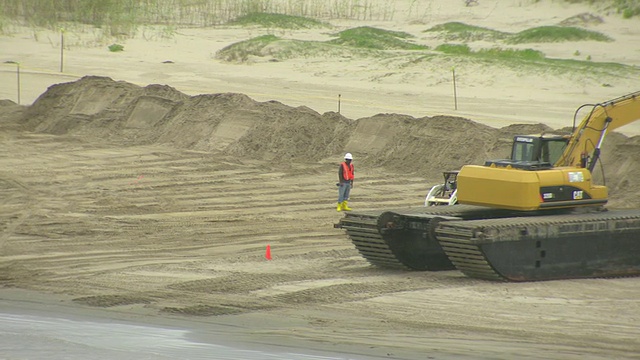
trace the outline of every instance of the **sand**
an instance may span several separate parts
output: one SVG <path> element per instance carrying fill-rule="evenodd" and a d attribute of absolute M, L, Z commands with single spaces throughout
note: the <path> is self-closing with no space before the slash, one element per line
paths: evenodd
<path fill-rule="evenodd" d="M 495 283 L 466 278 L 459 272 L 404 272 L 373 268 L 357 252 L 344 233 L 332 227 L 342 216 L 334 210 L 336 168 L 344 151 L 353 152 L 358 176 L 350 204 L 356 209 L 420 206 L 430 186 L 440 181 L 441 172 L 506 154 L 511 135 L 570 127 L 576 107 L 637 91 L 637 77 L 579 78 L 542 74 L 499 73 L 480 65 L 458 68 L 458 110 L 453 109 L 451 64 L 425 69 L 400 67 L 373 59 L 297 58 L 276 62 L 261 57 L 246 63 L 227 63 L 215 58 L 216 50 L 268 30 L 223 27 L 179 29 L 172 39 L 141 37 L 124 41 L 125 51 L 114 55 L 82 33 L 68 46 L 64 74 L 59 73 L 58 34 L 17 28 L 12 35 L 0 37 L 0 60 L 21 62 L 21 106 L 16 104 L 15 64 L 2 64 L 0 75 L 1 173 L 0 296 L 17 296 L 13 289 L 34 291 L 43 304 L 48 296 L 78 311 L 100 308 L 108 313 L 198 324 L 234 324 L 236 339 L 379 355 L 401 359 L 423 359 L 431 353 L 471 358 L 532 359 L 634 358 L 639 353 L 638 278 L 570 280 L 532 283 Z M 439 42 L 420 31 L 450 20 L 515 32 L 532 26 L 555 24 L 580 13 L 597 13 L 605 22 L 587 26 L 617 39 L 611 43 L 534 44 L 546 54 L 570 58 L 577 49 L 596 60 L 638 65 L 640 23 L 594 8 L 551 1 L 501 3 L 481 0 L 477 6 L 467 7 L 462 2 L 424 1 L 423 12 L 399 11 L 392 21 L 336 21 L 336 29 L 367 25 L 416 33 L 419 41 L 430 45 Z M 639 128 L 632 125 L 608 137 L 603 160 L 613 207 L 636 207 L 640 194 Z M 326 30 L 285 31 L 283 37 L 320 40 L 331 35 Z M 396 1 L 399 10 L 413 2 Z M 274 259 L 264 259 L 268 244 Z"/>

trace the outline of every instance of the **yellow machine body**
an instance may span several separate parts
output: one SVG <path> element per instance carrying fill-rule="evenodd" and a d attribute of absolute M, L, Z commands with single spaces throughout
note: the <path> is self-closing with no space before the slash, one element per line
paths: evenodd
<path fill-rule="evenodd" d="M 518 151 L 522 149 L 538 149 L 539 153 L 544 153 L 544 147 L 526 146 L 542 143 L 545 137 L 534 138 L 530 136 L 515 137 L 511 159 L 487 161 L 484 166 L 472 165 L 463 166 L 458 175 L 457 203 L 506 209 L 528 211 L 599 205 L 607 203 L 608 192 L 606 186 L 592 184 L 592 172 L 600 157 L 600 149 L 607 133 L 625 125 L 640 120 L 640 92 L 635 92 L 603 103 L 582 106 L 592 108 L 589 113 L 567 139 L 566 145 L 557 160 L 534 158 L 519 155 L 534 152 L 530 151 Z"/>
<path fill-rule="evenodd" d="M 466 204 L 501 208 L 514 210 L 529 211 L 547 208 L 564 208 L 603 204 L 607 202 L 607 190 L 605 186 L 592 185 L 591 173 L 585 168 L 566 167 L 535 171 L 517 169 L 510 167 L 493 167 L 468 165 L 463 167 L 458 175 L 458 198 L 463 199 Z"/>

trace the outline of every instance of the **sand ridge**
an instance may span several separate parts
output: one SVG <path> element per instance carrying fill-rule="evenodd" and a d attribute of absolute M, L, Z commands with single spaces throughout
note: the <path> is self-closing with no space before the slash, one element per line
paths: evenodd
<path fill-rule="evenodd" d="M 335 112 L 320 114 L 307 107 L 294 108 L 275 101 L 258 102 L 243 94 L 230 93 L 189 96 L 169 86 L 156 84 L 143 87 L 104 77 L 86 76 L 77 81 L 52 86 L 21 114 L 10 102 L 5 106 L 20 115 L 5 121 L 5 126 L 22 125 L 24 130 L 40 133 L 75 136 L 98 141 L 109 140 L 125 146 L 148 145 L 166 145 L 174 148 L 219 153 L 244 159 L 306 163 L 327 163 L 339 158 L 346 149 L 356 155 L 361 166 L 380 168 L 386 171 L 421 176 L 430 181 L 437 181 L 443 171 L 456 170 L 467 164 L 483 164 L 486 159 L 508 158 L 513 135 L 551 133 L 570 134 L 571 128 L 555 129 L 543 124 L 513 124 L 497 129 L 462 117 L 440 116 L 418 118 L 400 114 L 379 114 L 368 118 L 349 119 Z M 615 133 L 606 139 L 601 167 L 596 175 L 610 187 L 611 200 L 615 207 L 634 207 L 639 187 L 640 164 L 636 148 L 637 138 Z"/>

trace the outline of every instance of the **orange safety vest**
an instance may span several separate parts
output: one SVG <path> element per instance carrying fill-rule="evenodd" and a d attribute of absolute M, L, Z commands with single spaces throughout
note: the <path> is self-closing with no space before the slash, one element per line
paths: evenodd
<path fill-rule="evenodd" d="M 354 179 L 354 167 L 353 163 L 347 165 L 346 162 L 342 162 L 343 176 L 345 180 L 349 181 Z"/>

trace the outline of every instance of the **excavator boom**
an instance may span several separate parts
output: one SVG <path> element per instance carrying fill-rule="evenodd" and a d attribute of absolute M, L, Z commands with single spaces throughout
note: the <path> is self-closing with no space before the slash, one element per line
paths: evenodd
<path fill-rule="evenodd" d="M 555 165 L 561 167 L 565 166 L 588 167 L 592 172 L 599 155 L 599 150 L 605 137 L 609 132 L 634 122 L 640 119 L 640 90 L 612 100 L 597 104 L 586 104 L 577 109 L 574 118 L 574 123 L 576 117 L 581 110 L 585 108 L 591 108 L 589 113 L 577 127 L 575 127 L 566 150 L 558 160 Z M 589 158 L 589 164 L 585 163 L 586 158 Z"/>

